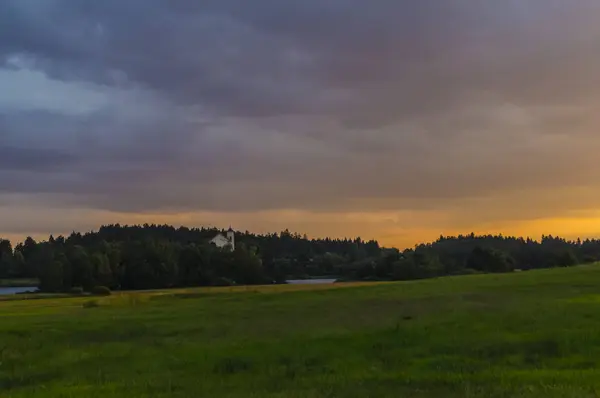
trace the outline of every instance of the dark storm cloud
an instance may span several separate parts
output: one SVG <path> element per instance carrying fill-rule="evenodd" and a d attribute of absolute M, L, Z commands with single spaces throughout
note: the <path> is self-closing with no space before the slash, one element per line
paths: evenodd
<path fill-rule="evenodd" d="M 13 153 L 0 160 L 0 184 L 4 193 L 54 192 L 64 195 L 61 201 L 114 210 L 177 209 L 228 210 L 293 208 L 316 209 L 436 208 L 444 201 L 571 184 L 587 184 L 599 176 L 591 162 L 600 141 L 593 133 L 598 126 L 600 47 L 600 5 L 594 0 L 568 2 L 555 0 L 493 1 L 308 0 L 301 2 L 221 0 L 131 0 L 127 1 L 7 0 L 0 2 L 0 148 Z"/>

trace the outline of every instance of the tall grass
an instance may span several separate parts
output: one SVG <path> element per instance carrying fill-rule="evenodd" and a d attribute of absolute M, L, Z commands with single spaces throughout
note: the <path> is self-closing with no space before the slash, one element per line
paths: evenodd
<path fill-rule="evenodd" d="M 313 285 L 190 289 L 136 293 L 118 293 L 105 297 L 59 298 L 0 302 L 0 396 L 13 398 L 38 397 L 350 397 L 598 397 L 600 389 L 600 268 L 595 266 L 502 275 L 477 275 L 401 283 L 317 286 Z"/>

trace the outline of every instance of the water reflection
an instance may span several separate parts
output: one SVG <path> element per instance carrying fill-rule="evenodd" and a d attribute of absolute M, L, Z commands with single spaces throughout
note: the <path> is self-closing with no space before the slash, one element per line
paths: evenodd
<path fill-rule="evenodd" d="M 0 295 L 8 295 L 27 292 L 30 291 L 34 291 L 37 289 L 34 287 L 0 287 Z"/>
<path fill-rule="evenodd" d="M 333 283 L 337 280 L 335 279 L 308 279 L 304 280 L 287 280 L 286 282 L 289 284 L 329 284 Z"/>

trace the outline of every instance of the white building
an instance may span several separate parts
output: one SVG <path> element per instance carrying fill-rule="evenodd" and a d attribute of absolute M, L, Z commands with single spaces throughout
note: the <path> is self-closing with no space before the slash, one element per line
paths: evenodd
<path fill-rule="evenodd" d="M 220 248 L 230 247 L 232 251 L 235 250 L 235 235 L 233 229 L 230 227 L 227 231 L 225 236 L 221 233 L 217 234 L 215 237 L 210 240 L 210 244 L 211 243 Z"/>

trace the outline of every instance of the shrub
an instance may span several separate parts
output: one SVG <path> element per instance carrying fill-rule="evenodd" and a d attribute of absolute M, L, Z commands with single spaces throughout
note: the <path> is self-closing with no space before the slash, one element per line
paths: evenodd
<path fill-rule="evenodd" d="M 111 295 L 111 292 L 109 288 L 104 286 L 96 286 L 91 289 L 91 293 L 94 295 L 103 296 L 107 296 Z"/>
<path fill-rule="evenodd" d="M 70 294 L 77 295 L 81 295 L 85 292 L 84 291 L 82 287 L 72 287 L 69 291 Z"/>

